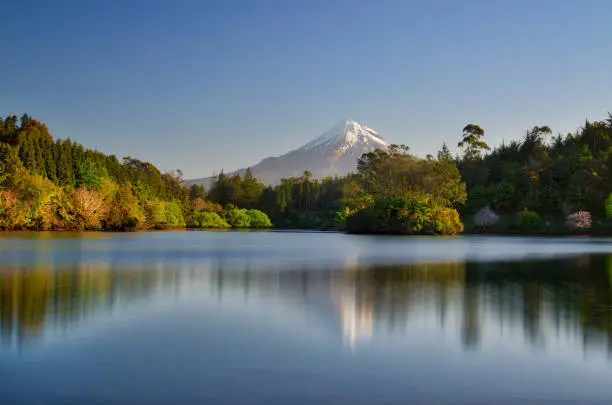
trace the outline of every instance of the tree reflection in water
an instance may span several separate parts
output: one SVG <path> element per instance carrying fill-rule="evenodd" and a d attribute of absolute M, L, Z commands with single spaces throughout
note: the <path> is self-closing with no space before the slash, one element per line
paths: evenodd
<path fill-rule="evenodd" d="M 585 348 L 604 345 L 610 353 L 612 326 L 612 256 L 588 255 L 570 259 L 491 262 L 416 264 L 388 267 L 352 267 L 331 271 L 303 271 L 271 272 L 250 270 L 248 266 L 227 268 L 219 263 L 203 268 L 161 264 L 157 269 L 127 268 L 114 264 L 76 266 L 68 270 L 42 264 L 32 268 L 12 267 L 0 269 L 0 332 L 4 345 L 17 346 L 36 341 L 50 331 L 65 331 L 104 312 L 128 305 L 135 300 L 146 300 L 153 296 L 182 294 L 183 287 L 188 286 L 202 294 L 216 294 L 221 301 L 225 290 L 242 291 L 247 306 L 251 294 L 281 301 L 302 309 L 308 307 L 336 328 L 347 344 L 353 346 L 358 339 L 375 339 L 377 327 L 406 334 L 405 328 L 411 317 L 428 315 L 437 318 L 442 333 L 453 333 L 460 338 L 464 348 L 479 349 L 485 328 L 523 333 L 528 342 L 535 346 L 545 346 L 548 340 L 561 334 L 578 340 Z M 456 324 L 460 325 L 460 330 L 448 330 Z"/>

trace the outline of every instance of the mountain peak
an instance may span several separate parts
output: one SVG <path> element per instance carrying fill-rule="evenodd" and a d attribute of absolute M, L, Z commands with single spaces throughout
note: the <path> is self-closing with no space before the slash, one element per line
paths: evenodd
<path fill-rule="evenodd" d="M 338 124 L 341 124 L 345 126 L 348 125 L 356 125 L 354 124 L 361 126 L 357 121 L 351 118 L 348 118 L 343 120 Z"/>
<path fill-rule="evenodd" d="M 305 170 L 311 171 L 314 178 L 322 178 L 330 176 L 345 175 L 356 170 L 358 159 L 365 153 L 379 149 L 386 149 L 391 145 L 374 130 L 363 125 L 352 119 L 345 119 L 335 125 L 326 132 L 299 148 L 280 156 L 264 158 L 260 163 L 250 167 L 252 172 L 259 180 L 268 185 L 279 184 L 283 179 L 302 176 Z M 214 182 L 214 178 L 205 178 L 191 181 L 190 184 L 206 184 L 208 188 Z M 244 175 L 247 169 L 241 169 L 233 173 Z"/>
<path fill-rule="evenodd" d="M 331 149 L 345 151 L 357 145 L 362 145 L 371 148 L 385 148 L 390 145 L 374 130 L 363 125 L 352 119 L 346 119 L 333 126 L 330 130 L 300 148 L 305 150 L 318 149 Z"/>
<path fill-rule="evenodd" d="M 342 128 L 343 129 L 368 128 L 361 124 L 357 121 L 351 118 L 347 118 L 338 122 L 337 124 L 332 127 L 332 129 Z"/>

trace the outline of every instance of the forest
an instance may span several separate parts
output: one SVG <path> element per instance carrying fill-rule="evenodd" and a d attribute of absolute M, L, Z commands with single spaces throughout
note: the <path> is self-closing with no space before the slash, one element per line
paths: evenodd
<path fill-rule="evenodd" d="M 180 227 L 225 229 L 230 228 L 258 228 L 339 229 L 354 233 L 451 234 L 466 232 L 563 234 L 592 232 L 606 233 L 612 214 L 612 115 L 601 121 L 587 121 L 575 133 L 554 135 L 549 126 L 535 126 L 511 142 L 490 148 L 484 128 L 474 124 L 466 125 L 457 140 L 461 153 L 453 156 L 445 143 L 436 154 L 422 158 L 412 155 L 406 145 L 393 145 L 387 150 L 378 150 L 365 154 L 358 160 L 356 172 L 343 177 L 314 179 L 306 167 L 303 176 L 283 180 L 277 186 L 264 186 L 248 169 L 244 176 L 220 173 L 209 191 L 198 185 L 186 186 L 180 171 L 161 173 L 153 164 L 128 157 L 121 158 L 86 148 L 68 139 L 53 139 L 44 123 L 25 115 L 0 118 L 0 230 L 130 230 Z"/>
<path fill-rule="evenodd" d="M 26 115 L 19 119 L 15 116 L 0 117 L 0 230 L 107 230 L 112 231 L 158 229 L 177 227 L 231 228 L 260 228 L 272 226 L 267 215 L 257 210 L 247 210 L 228 205 L 222 209 L 215 204 L 204 204 L 198 189 L 190 190 L 184 185 L 181 172 L 162 173 L 152 164 L 128 156 L 121 159 L 92 150 L 70 140 L 54 139 L 45 124 Z"/>
<path fill-rule="evenodd" d="M 426 234 L 483 233 L 556 234 L 609 233 L 612 209 L 612 115 L 601 121 L 587 121 L 574 133 L 554 135 L 549 126 L 535 126 L 513 140 L 491 149 L 484 129 L 474 124 L 466 125 L 456 142 L 461 152 L 453 157 L 445 143 L 438 152 L 423 159 L 411 155 L 408 147 L 394 145 L 387 151 L 377 151 L 364 155 L 358 160 L 357 172 L 346 177 L 312 180 L 307 170 L 302 177 L 283 180 L 280 185 L 263 189 L 257 207 L 268 214 L 276 226 L 298 228 L 341 228 L 350 232 Z M 245 204 L 240 198 L 239 177 L 228 177 L 221 174 L 210 195 L 213 199 L 222 203 Z"/>

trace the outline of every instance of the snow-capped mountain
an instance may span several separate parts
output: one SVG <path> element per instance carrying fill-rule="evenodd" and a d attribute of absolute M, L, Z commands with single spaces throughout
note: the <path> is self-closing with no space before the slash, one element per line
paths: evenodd
<path fill-rule="evenodd" d="M 347 120 L 337 124 L 328 131 L 297 150 L 298 151 L 316 150 L 325 151 L 333 150 L 337 153 L 352 153 L 351 149 L 355 149 L 364 148 L 373 150 L 387 147 L 390 144 L 382 138 L 376 131 L 360 124 L 353 120 Z"/>
<path fill-rule="evenodd" d="M 264 159 L 259 163 L 250 167 L 254 175 L 265 184 L 272 185 L 280 183 L 280 179 L 301 176 L 306 170 L 310 171 L 315 178 L 322 178 L 328 176 L 343 175 L 356 170 L 357 160 L 364 153 L 378 149 L 386 149 L 390 144 L 374 130 L 360 124 L 353 120 L 345 120 L 334 126 L 328 131 L 299 148 L 277 157 L 271 157 Z M 187 181 L 191 184 L 203 184 L 208 187 L 212 181 L 211 177 Z M 243 175 L 247 168 L 233 172 Z"/>

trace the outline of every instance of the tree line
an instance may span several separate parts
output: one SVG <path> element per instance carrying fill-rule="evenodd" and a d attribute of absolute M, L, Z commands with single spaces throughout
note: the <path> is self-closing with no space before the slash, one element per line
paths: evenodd
<path fill-rule="evenodd" d="M 591 231 L 607 232 L 612 214 L 612 114 L 602 121 L 587 121 L 573 133 L 555 135 L 549 126 L 536 126 L 526 131 L 520 138 L 493 148 L 487 143 L 485 130 L 477 124 L 469 124 L 464 127 L 457 144 L 461 152 L 453 156 L 445 143 L 435 156 L 429 155 L 424 159 L 411 155 L 408 147 L 399 145 L 365 154 L 359 159 L 356 173 L 342 177 L 315 179 L 306 171 L 303 176 L 285 179 L 275 187 L 264 187 L 248 171 L 244 178 L 220 174 L 209 195 L 213 201 L 255 207 L 266 212 L 277 226 L 301 228 L 343 228 L 353 232 L 412 233 L 457 233 L 465 229 L 470 232 L 563 233 Z"/>
<path fill-rule="evenodd" d="M 249 169 L 244 176 L 220 174 L 209 191 L 207 198 L 222 205 L 229 204 L 256 208 L 266 213 L 277 227 L 326 229 L 339 228 L 352 232 L 421 234 L 428 233 L 454 234 L 463 230 L 456 207 L 465 202 L 466 191 L 455 161 L 450 157 L 445 155 L 435 159 L 420 159 L 410 154 L 407 146 L 393 145 L 387 150 L 378 150 L 365 154 L 359 159 L 357 172 L 347 176 L 319 179 L 313 179 L 310 172 L 306 171 L 302 176 L 283 179 L 279 185 L 266 187 L 256 180 Z"/>
<path fill-rule="evenodd" d="M 345 176 L 314 179 L 308 170 L 301 176 L 284 179 L 276 186 L 265 186 L 248 169 L 244 175 L 220 173 L 209 191 L 198 185 L 185 186 L 181 171 L 162 173 L 153 164 L 130 157 L 118 158 L 85 147 L 68 139 L 53 139 L 44 123 L 25 115 L 0 118 L 0 229 L 101 229 L 116 230 L 179 226 L 203 228 L 265 228 L 270 226 L 293 228 L 342 229 L 358 233 L 455 234 L 467 230 L 471 232 L 583 232 L 588 229 L 606 231 L 612 210 L 612 115 L 601 121 L 587 121 L 574 133 L 554 136 L 549 126 L 537 126 L 527 130 L 522 138 L 490 148 L 485 130 L 476 124 L 466 124 L 457 144 L 462 153 L 453 156 L 445 143 L 435 156 L 417 157 L 403 144 L 365 154 L 358 159 L 356 172 Z"/>
<path fill-rule="evenodd" d="M 588 228 L 604 230 L 612 216 L 612 201 L 609 197 L 612 190 L 612 114 L 603 121 L 586 121 L 582 127 L 573 133 L 554 135 L 549 126 L 536 126 L 526 131 L 520 139 L 505 143 L 491 150 L 485 139 L 485 130 L 475 124 L 464 127 L 463 137 L 458 146 L 463 147 L 463 154 L 456 159 L 466 185 L 468 194 L 467 203 L 462 209 L 463 216 L 472 228 L 543 232 L 563 232 Z"/>
<path fill-rule="evenodd" d="M 191 190 L 184 184 L 181 171 L 163 173 L 151 163 L 142 161 L 129 156 L 121 159 L 90 149 L 68 139 L 54 139 L 45 124 L 25 114 L 19 118 L 13 116 L 0 117 L 0 229 L 9 230 L 64 230 L 120 230 L 177 227 L 270 227 L 271 223 L 265 214 L 255 210 L 242 210 L 236 207 L 229 207 L 209 215 L 208 221 L 202 221 L 197 202 L 204 195 L 202 190 Z"/>

